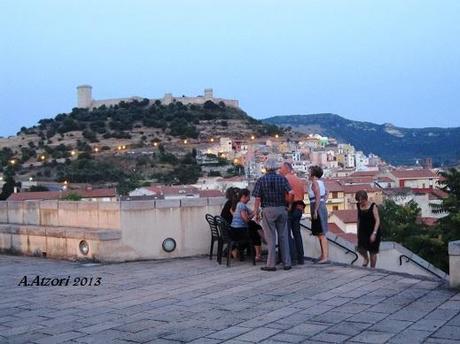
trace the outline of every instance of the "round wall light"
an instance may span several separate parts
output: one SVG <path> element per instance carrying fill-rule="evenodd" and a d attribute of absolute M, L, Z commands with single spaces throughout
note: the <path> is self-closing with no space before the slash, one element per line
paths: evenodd
<path fill-rule="evenodd" d="M 89 251 L 89 243 L 88 245 L 87 241 L 83 240 L 82 241 L 81 240 L 79 244 L 79 248 L 80 252 L 84 255 L 87 255 Z"/>
<path fill-rule="evenodd" d="M 176 246 L 176 241 L 172 238 L 167 238 L 163 241 L 162 246 L 162 247 L 164 251 L 169 253 L 174 251 L 175 250 L 177 245 Z"/>

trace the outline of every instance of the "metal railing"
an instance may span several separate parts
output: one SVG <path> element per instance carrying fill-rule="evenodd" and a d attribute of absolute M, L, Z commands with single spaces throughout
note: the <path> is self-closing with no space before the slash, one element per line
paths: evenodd
<path fill-rule="evenodd" d="M 417 265 L 417 266 L 430 273 L 441 279 L 445 279 L 445 277 L 443 276 L 441 276 L 435 272 L 432 271 L 426 267 L 422 265 L 413 259 L 409 257 L 406 255 L 400 255 L 399 259 L 400 265 L 401 267 L 403 263 L 403 258 L 405 258 L 407 263 L 410 262 L 411 262 Z"/>
<path fill-rule="evenodd" d="M 329 239 L 326 235 L 327 240 L 330 242 L 343 249 L 346 251 L 345 254 L 352 254 L 355 256 L 350 265 L 352 265 L 357 261 L 359 257 L 357 253 L 354 251 L 345 246 L 330 238 Z M 300 226 L 307 230 L 311 231 L 311 228 L 301 223 L 300 222 Z"/>

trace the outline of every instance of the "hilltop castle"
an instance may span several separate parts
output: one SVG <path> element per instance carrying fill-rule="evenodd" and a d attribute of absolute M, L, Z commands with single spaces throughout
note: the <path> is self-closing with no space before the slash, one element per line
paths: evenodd
<path fill-rule="evenodd" d="M 185 105 L 190 104 L 202 105 L 207 101 L 211 101 L 215 103 L 223 102 L 225 105 L 238 108 L 239 104 L 238 100 L 218 98 L 214 98 L 213 93 L 213 89 L 209 88 L 204 90 L 204 95 L 193 97 L 188 97 L 184 96 L 180 97 L 175 97 L 170 93 L 166 93 L 163 98 L 153 99 L 149 99 L 151 103 L 159 100 L 164 106 L 174 102 L 180 102 Z M 77 86 L 77 108 L 87 108 L 89 109 L 96 108 L 102 105 L 109 106 L 116 105 L 122 101 L 127 102 L 135 100 L 139 100 L 140 101 L 145 98 L 136 96 L 125 98 L 108 99 L 100 100 L 96 100 L 92 98 L 92 86 L 88 85 Z"/>

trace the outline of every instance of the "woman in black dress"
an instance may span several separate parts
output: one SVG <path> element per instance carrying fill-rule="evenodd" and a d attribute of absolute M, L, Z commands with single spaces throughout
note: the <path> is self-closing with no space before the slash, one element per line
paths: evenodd
<path fill-rule="evenodd" d="M 355 199 L 357 201 L 358 215 L 358 251 L 364 258 L 363 266 L 366 267 L 370 263 L 371 268 L 375 268 L 381 239 L 380 221 L 378 208 L 375 203 L 369 204 L 367 193 L 363 190 L 356 192 Z"/>

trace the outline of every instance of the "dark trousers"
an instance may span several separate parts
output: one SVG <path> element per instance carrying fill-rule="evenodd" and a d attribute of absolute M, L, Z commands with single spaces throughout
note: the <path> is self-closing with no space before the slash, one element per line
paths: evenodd
<path fill-rule="evenodd" d="M 292 260 L 297 260 L 297 263 L 303 264 L 304 260 L 304 254 L 303 243 L 301 234 L 300 229 L 300 222 L 302 215 L 302 211 L 298 209 L 294 208 L 293 210 L 288 213 L 288 225 L 290 233 L 289 236 L 289 242 L 291 257 Z"/>

